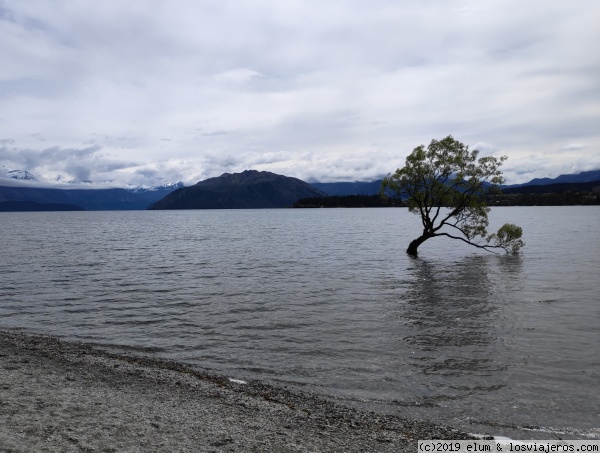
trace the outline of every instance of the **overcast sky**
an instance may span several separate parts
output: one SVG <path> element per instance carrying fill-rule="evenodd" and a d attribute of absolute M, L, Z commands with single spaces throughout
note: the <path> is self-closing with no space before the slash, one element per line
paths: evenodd
<path fill-rule="evenodd" d="M 503 168 L 508 183 L 600 168 L 600 2 L 595 0 L 173 0 L 26 0 L 0 0 L 0 164 L 10 169 L 24 169 L 44 179 L 60 175 L 96 181 L 112 180 L 136 184 L 159 184 L 181 180 L 190 183 L 225 173 L 257 168 L 313 181 L 373 180 L 397 169 L 414 147 L 450 135 L 483 153 L 509 156 Z"/>

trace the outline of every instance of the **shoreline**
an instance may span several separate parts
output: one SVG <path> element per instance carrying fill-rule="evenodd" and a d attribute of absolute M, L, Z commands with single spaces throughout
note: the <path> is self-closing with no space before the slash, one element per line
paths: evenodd
<path fill-rule="evenodd" d="M 354 409 L 312 395 L 280 388 L 257 381 L 246 382 L 203 372 L 177 362 L 107 352 L 86 344 L 61 340 L 55 337 L 0 329 L 0 452 L 61 451 L 65 452 L 236 451 L 341 451 L 414 452 L 419 439 L 467 439 L 472 437 L 463 432 L 424 421 L 411 420 Z"/>

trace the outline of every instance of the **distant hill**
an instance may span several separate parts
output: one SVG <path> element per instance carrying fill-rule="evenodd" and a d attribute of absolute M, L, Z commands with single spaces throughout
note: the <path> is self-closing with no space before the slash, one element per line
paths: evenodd
<path fill-rule="evenodd" d="M 382 179 L 368 182 L 344 182 L 326 183 L 316 182 L 309 184 L 313 187 L 331 196 L 360 195 L 373 195 L 378 194 L 381 187 Z M 600 180 L 600 170 L 587 171 L 576 174 L 564 174 L 554 178 L 536 178 L 526 183 L 512 185 L 502 186 L 502 190 L 531 186 L 538 186 L 562 183 L 584 183 L 598 181 Z"/>
<path fill-rule="evenodd" d="M 328 195 L 337 195 L 341 196 L 348 195 L 377 195 L 380 191 L 382 180 L 375 180 L 377 181 L 365 182 L 349 182 L 321 183 L 318 182 L 310 183 L 311 186 L 323 192 Z"/>
<path fill-rule="evenodd" d="M 303 198 L 324 196 L 325 194 L 301 180 L 264 171 L 248 170 L 241 173 L 230 174 L 226 173 L 218 177 L 209 179 L 199 182 L 193 186 L 178 189 L 151 206 L 150 209 L 242 209 L 265 208 L 278 208 L 291 207 L 296 200 Z"/>
<path fill-rule="evenodd" d="M 7 187 L 0 187 L 0 201 L 22 201 L 44 204 L 63 204 L 74 205 L 86 210 L 142 210 L 147 208 L 149 202 L 125 189 L 56 189 L 29 187 L 23 187 L 9 186 Z"/>
<path fill-rule="evenodd" d="M 528 184 L 520 186 L 513 186 L 502 188 L 502 194 L 533 194 L 556 193 L 566 191 L 574 191 L 579 192 L 581 191 L 596 192 L 600 189 L 600 176 L 598 180 L 586 182 L 567 182 L 547 184 L 540 184 L 534 185 Z"/>
<path fill-rule="evenodd" d="M 562 174 L 555 178 L 536 178 L 526 183 L 506 186 L 506 188 L 510 188 L 528 186 L 536 186 L 553 184 L 564 183 L 583 183 L 596 181 L 600 181 L 600 170 L 595 170 L 591 171 L 587 171 L 576 174 Z"/>

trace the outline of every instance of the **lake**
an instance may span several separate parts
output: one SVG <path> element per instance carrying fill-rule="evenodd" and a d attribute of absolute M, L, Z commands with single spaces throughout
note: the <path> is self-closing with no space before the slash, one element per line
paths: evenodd
<path fill-rule="evenodd" d="M 450 239 L 436 237 L 421 246 L 417 260 L 406 255 L 405 248 L 420 232 L 420 218 L 401 208 L 373 209 L 139 211 L 15 213 L 0 213 L 0 328 L 47 334 L 95 344 L 111 350 L 171 359 L 239 379 L 256 379 L 325 396 L 343 404 L 413 418 L 424 418 L 475 433 L 488 433 L 516 438 L 600 438 L 600 211 L 599 207 L 495 207 L 490 215 L 491 231 L 508 221 L 523 226 L 526 245 L 521 256 L 491 254 Z"/>

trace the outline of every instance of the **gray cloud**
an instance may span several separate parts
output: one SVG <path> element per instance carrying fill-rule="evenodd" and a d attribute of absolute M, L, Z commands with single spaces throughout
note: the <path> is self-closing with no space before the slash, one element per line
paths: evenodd
<path fill-rule="evenodd" d="M 48 174 L 56 169 L 93 178 L 139 181 L 145 176 L 156 180 L 171 177 L 189 180 L 257 166 L 304 178 L 370 179 L 394 170 L 414 147 L 449 134 L 471 146 L 486 144 L 482 152 L 508 155 L 514 178 L 525 179 L 539 171 L 569 171 L 572 167 L 566 153 L 583 168 L 598 161 L 600 151 L 598 78 L 600 57 L 594 46 L 600 39 L 600 6 L 584 0 L 518 2 L 514 0 L 431 2 L 376 0 L 351 0 L 341 3 L 285 2 L 262 0 L 231 5 L 226 2 L 208 3 L 189 0 L 108 3 L 59 0 L 55 2 L 5 0 L 0 10 L 0 51 L 4 57 L 0 75 L 0 114 L 13 142 L 0 142 L 0 146 L 18 148 L 23 157 L 0 155 L 5 166 L 8 160 Z M 516 167 L 531 160 L 547 165 L 524 174 Z M 586 152 L 580 163 L 577 149 L 567 145 L 585 142 Z"/>
<path fill-rule="evenodd" d="M 27 170 L 41 179 L 51 180 L 60 174 L 63 178 L 81 180 L 91 180 L 100 182 L 113 179 L 119 171 L 131 169 L 140 166 L 138 162 L 119 160 L 111 158 L 102 152 L 102 148 L 98 146 L 89 146 L 81 148 L 68 148 L 54 147 L 38 150 L 14 147 L 0 147 L 0 162 L 9 163 L 4 166 Z"/>

